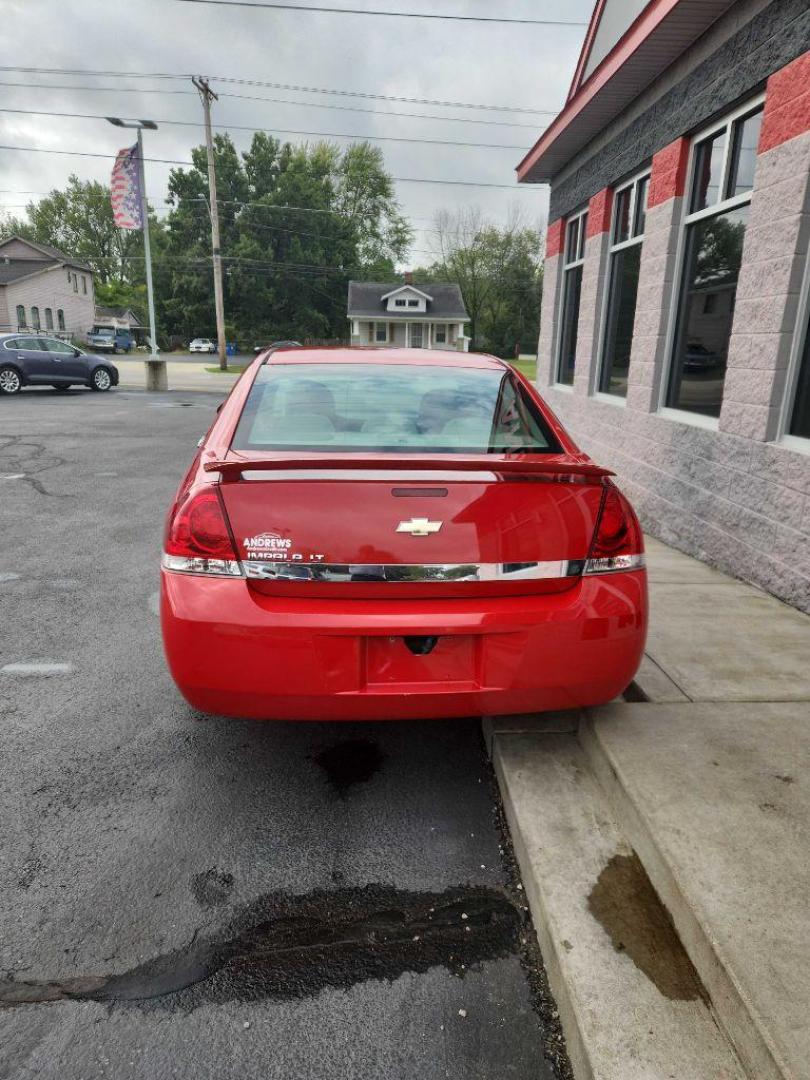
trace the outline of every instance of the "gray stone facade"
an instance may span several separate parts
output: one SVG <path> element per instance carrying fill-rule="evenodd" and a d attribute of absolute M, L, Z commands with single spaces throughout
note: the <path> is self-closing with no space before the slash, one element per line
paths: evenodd
<path fill-rule="evenodd" d="M 722 111 L 730 109 L 743 98 L 762 89 L 768 76 L 810 49 L 810 5 L 807 0 L 739 0 L 728 14 L 719 20 L 684 57 L 649 88 L 636 107 L 605 131 L 603 147 L 593 147 L 572 162 L 551 186 L 550 220 L 569 214 L 597 192 L 639 169 L 654 153 L 681 136 L 704 125 Z"/>
<path fill-rule="evenodd" d="M 683 234 L 684 198 L 677 194 L 648 209 L 642 252 L 626 401 L 593 394 L 597 381 L 609 256 L 606 234 L 590 237 L 586 248 L 573 389 L 555 385 L 560 299 L 560 255 L 547 260 L 538 360 L 538 384 L 541 392 L 582 448 L 602 464 L 612 467 L 649 533 L 730 573 L 756 584 L 797 607 L 810 612 L 810 440 L 783 439 L 791 365 L 796 364 L 810 310 L 810 136 L 810 129 L 789 138 L 758 156 L 738 284 L 720 420 L 662 409 L 679 291 L 679 260 Z"/>

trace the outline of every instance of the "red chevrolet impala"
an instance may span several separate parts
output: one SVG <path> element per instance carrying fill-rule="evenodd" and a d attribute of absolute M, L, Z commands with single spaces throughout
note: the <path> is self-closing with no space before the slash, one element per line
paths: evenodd
<path fill-rule="evenodd" d="M 190 705 L 207 712 L 260 719 L 341 720 L 444 717 L 560 709 L 603 703 L 621 693 L 632 680 L 642 655 L 647 625 L 647 593 L 642 534 L 634 511 L 604 470 L 580 452 L 529 382 L 500 360 L 482 355 L 410 350 L 289 348 L 260 354 L 233 388 L 183 480 L 168 516 L 162 565 L 162 630 L 171 674 Z"/>

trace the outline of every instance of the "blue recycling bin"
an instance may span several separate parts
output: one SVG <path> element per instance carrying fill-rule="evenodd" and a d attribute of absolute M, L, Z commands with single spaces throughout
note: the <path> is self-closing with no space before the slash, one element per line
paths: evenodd
<path fill-rule="evenodd" d="M 237 344 L 234 342 L 226 342 L 226 356 L 235 356 L 237 352 Z"/>

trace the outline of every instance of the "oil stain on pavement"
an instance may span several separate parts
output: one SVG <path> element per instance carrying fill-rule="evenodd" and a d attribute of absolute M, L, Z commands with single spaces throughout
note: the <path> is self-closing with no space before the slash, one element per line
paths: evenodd
<path fill-rule="evenodd" d="M 0 980 L 0 1008 L 72 999 L 192 1010 L 203 1002 L 254 1001 L 267 998 L 287 1000 L 314 996 L 326 988 L 347 988 L 372 979 L 392 981 L 406 972 L 423 973 L 439 965 L 460 976 L 475 964 L 516 953 L 525 918 L 501 890 L 464 886 L 439 893 L 414 893 L 378 885 L 329 891 L 320 889 L 305 895 L 269 894 L 248 907 L 222 933 L 206 938 L 196 936 L 186 948 L 157 957 L 123 974 L 79 976 L 59 981 Z"/>
<path fill-rule="evenodd" d="M 340 798 L 345 798 L 350 788 L 357 784 L 366 783 L 378 772 L 384 762 L 384 755 L 376 743 L 364 738 L 341 740 L 313 755 L 313 760 L 323 769 L 329 782 Z"/>

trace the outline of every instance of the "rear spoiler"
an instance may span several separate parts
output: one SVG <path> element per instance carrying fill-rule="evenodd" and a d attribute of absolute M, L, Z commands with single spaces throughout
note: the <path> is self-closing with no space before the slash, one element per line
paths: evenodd
<path fill-rule="evenodd" d="M 214 460 L 203 463 L 204 472 L 220 472 L 224 478 L 234 478 L 246 471 L 301 470 L 345 470 L 424 471 L 486 471 L 506 474 L 574 476 L 596 480 L 615 475 L 612 471 L 588 462 L 561 462 L 529 460 L 520 457 L 500 458 L 496 460 L 477 458 L 453 457 L 386 458 L 383 462 L 379 457 L 344 456 L 310 458 L 294 457 L 241 460 Z"/>

